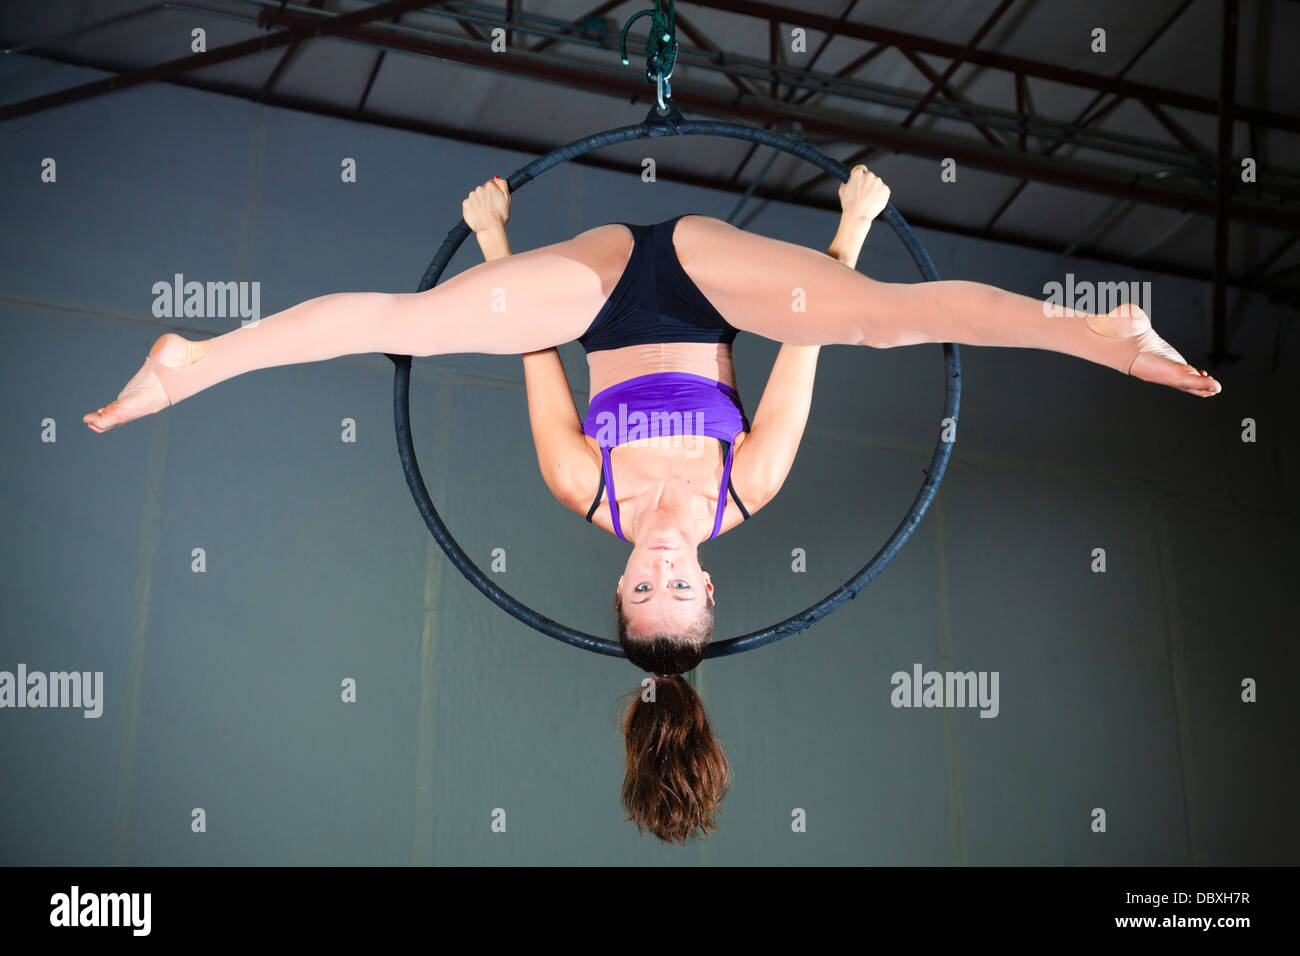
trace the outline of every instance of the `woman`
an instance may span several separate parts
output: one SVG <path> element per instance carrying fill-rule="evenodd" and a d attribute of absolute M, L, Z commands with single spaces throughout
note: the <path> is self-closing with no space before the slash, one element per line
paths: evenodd
<path fill-rule="evenodd" d="M 166 333 L 155 342 L 144 365 L 113 403 L 83 418 L 97 433 L 160 410 L 224 379 L 255 369 L 370 351 L 425 356 L 462 352 L 524 355 L 529 411 L 539 465 L 548 487 L 562 504 L 634 545 L 614 595 L 619 640 L 630 661 L 652 675 L 625 715 L 628 764 L 622 798 L 632 820 L 666 841 L 709 832 L 727 785 L 728 767 L 697 696 L 681 675 L 697 666 L 713 633 L 714 584 L 698 562 L 697 545 L 730 529 L 772 500 L 788 473 L 806 422 L 819 345 L 848 344 L 881 348 L 935 342 L 1049 349 L 1089 360 L 1136 377 L 1208 397 L 1221 387 L 1158 338 L 1142 310 L 1125 306 L 1104 315 L 1055 314 L 1040 301 L 967 280 L 894 285 L 856 272 L 857 257 L 872 221 L 888 202 L 889 190 L 863 165 L 840 188 L 843 216 L 828 254 L 746 232 L 716 219 L 691 214 L 652 226 L 603 224 L 562 242 L 512 255 L 505 236 L 509 197 L 499 177 L 474 191 L 463 207 L 487 260 L 421 294 L 335 293 L 307 301 L 254 324 L 199 343 Z M 750 424 L 735 389 L 730 344 L 739 329 L 784 343 Z M 584 421 L 578 415 L 554 347 L 576 339 L 588 350 L 592 407 Z"/>

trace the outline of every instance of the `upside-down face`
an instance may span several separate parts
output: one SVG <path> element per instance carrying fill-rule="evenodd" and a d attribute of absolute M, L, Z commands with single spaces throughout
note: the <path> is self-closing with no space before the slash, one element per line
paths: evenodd
<path fill-rule="evenodd" d="M 709 575 L 700 567 L 696 546 L 675 529 L 665 525 L 635 544 L 618 585 L 616 600 L 626 621 L 629 635 L 633 637 L 657 634 L 688 634 L 693 630 L 706 608 L 714 603 L 713 585 Z"/>

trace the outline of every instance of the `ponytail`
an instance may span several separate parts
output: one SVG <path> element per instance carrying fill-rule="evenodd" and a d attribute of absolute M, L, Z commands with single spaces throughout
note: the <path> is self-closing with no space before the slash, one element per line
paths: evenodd
<path fill-rule="evenodd" d="M 647 638 L 628 638 L 620 607 L 618 637 L 630 662 L 653 674 L 653 681 L 643 686 L 632 699 L 622 720 L 626 746 L 626 769 L 621 802 L 632 823 L 667 842 L 684 844 L 689 836 L 705 836 L 717 828 L 716 816 L 729 785 L 729 767 L 723 748 L 716 738 L 699 695 L 680 674 L 697 666 L 713 633 L 712 607 L 707 607 L 692 635 L 657 635 Z"/>

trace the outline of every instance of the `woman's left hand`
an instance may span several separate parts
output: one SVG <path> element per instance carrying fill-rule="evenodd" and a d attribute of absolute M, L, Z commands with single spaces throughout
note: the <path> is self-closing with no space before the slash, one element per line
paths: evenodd
<path fill-rule="evenodd" d="M 474 189 L 463 202 L 462 208 L 464 221 L 476 234 L 481 232 L 502 229 L 509 218 L 510 206 L 510 198 L 508 186 L 505 180 L 495 176 L 493 179 Z"/>
<path fill-rule="evenodd" d="M 871 222 L 876 218 L 889 202 L 890 190 L 878 176 L 870 171 L 866 165 L 860 164 L 852 169 L 849 180 L 839 186 L 839 192 L 841 205 L 845 215 Z"/>

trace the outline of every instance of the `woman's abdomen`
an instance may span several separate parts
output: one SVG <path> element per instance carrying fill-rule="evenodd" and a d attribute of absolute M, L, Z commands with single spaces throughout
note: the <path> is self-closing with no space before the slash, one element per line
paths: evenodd
<path fill-rule="evenodd" d="M 587 353 L 590 379 L 590 395 L 594 396 L 616 384 L 644 375 L 673 371 L 693 374 L 721 382 L 735 389 L 736 384 L 731 345 L 726 343 L 669 342 L 641 344 Z"/>

